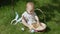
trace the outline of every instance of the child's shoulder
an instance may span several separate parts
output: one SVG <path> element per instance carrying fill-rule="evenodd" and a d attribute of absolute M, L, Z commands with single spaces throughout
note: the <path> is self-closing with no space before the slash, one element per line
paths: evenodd
<path fill-rule="evenodd" d="M 26 11 L 22 13 L 22 15 L 26 15 L 28 13 Z"/>

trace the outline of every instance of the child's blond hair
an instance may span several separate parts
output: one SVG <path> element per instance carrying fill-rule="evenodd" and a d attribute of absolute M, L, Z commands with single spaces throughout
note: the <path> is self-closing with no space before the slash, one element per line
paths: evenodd
<path fill-rule="evenodd" d="M 34 3 L 32 2 L 28 2 L 26 6 L 30 5 L 34 7 Z"/>

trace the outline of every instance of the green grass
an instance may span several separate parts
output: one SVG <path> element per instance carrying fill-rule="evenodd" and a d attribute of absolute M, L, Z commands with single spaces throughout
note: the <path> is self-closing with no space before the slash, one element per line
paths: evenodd
<path fill-rule="evenodd" d="M 10 5 L 6 6 L 4 6 L 0 7 L 0 34 L 60 34 L 60 3 L 59 5 L 60 1 L 58 0 L 33 0 L 34 4 L 35 2 L 35 7 L 37 7 L 41 9 L 41 11 L 42 9 L 46 17 L 44 18 L 46 19 L 45 23 L 46 23 L 48 27 L 46 31 L 47 32 L 43 32 L 31 33 L 29 32 L 28 28 L 25 27 L 25 29 L 27 30 L 23 31 L 20 29 L 25 26 L 23 26 L 23 25 L 19 23 L 16 25 L 11 25 L 10 23 L 13 18 L 14 20 L 15 14 L 15 13 L 16 10 L 21 18 L 22 13 L 25 11 L 26 7 L 25 7 L 27 2 L 25 2 L 29 0 L 22 1 L 24 0 L 19 0 L 18 3 L 17 1 L 14 7 L 14 8 L 15 11 L 14 10 L 13 12 Z M 39 15 L 38 14 L 39 18 L 41 17 L 39 12 L 37 12 Z M 42 21 L 43 23 L 43 20 Z"/>

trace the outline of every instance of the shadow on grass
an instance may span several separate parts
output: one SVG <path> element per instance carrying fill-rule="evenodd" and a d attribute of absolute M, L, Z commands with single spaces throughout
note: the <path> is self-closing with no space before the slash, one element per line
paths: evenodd
<path fill-rule="evenodd" d="M 51 31 L 51 30 L 48 26 L 44 32 L 48 32 Z"/>
<path fill-rule="evenodd" d="M 0 7 L 5 6 L 9 6 L 7 5 L 11 6 L 9 5 L 16 5 L 14 4 L 20 0 L 0 0 Z"/>
<path fill-rule="evenodd" d="M 46 4 L 45 6 L 39 7 L 44 13 L 45 15 L 46 22 L 51 20 L 51 19 L 55 17 L 56 13 L 55 15 L 55 11 L 56 9 L 59 14 L 60 12 L 60 4 L 58 3 L 59 6 L 57 6 L 50 4 Z M 37 14 L 40 20 L 41 20 L 40 16 L 42 15 L 43 16 L 41 13 L 42 12 L 36 11 Z M 56 2 L 57 2 L 57 1 L 56 0 Z M 44 19 L 42 19 L 42 20 L 43 20 Z"/>
<path fill-rule="evenodd" d="M 0 7 L 3 6 L 14 5 L 19 1 L 28 2 L 36 2 L 33 0 L 0 0 Z"/>

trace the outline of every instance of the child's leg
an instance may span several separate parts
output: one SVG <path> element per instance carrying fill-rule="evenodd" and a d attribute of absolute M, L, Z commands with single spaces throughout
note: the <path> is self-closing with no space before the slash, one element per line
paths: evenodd
<path fill-rule="evenodd" d="M 29 29 L 31 32 L 32 28 L 34 31 L 35 29 L 31 24 Z"/>

